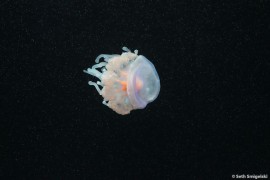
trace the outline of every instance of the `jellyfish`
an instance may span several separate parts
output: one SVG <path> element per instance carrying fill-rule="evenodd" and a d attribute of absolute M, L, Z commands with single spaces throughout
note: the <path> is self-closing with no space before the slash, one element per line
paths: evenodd
<path fill-rule="evenodd" d="M 98 56 L 95 60 L 96 64 L 84 71 L 84 72 L 93 76 L 99 79 L 97 82 L 89 81 L 88 84 L 95 87 L 98 92 L 103 98 L 103 104 L 107 106 L 113 110 L 117 113 L 123 115 L 129 114 L 131 110 L 140 109 L 145 108 L 147 104 L 155 100 L 160 92 L 160 80 L 157 72 L 154 66 L 147 58 L 142 55 L 138 55 L 138 50 L 135 50 L 133 54 L 126 46 L 121 49 L 124 51 L 121 55 L 117 54 L 102 54 Z M 103 59 L 103 62 L 100 60 Z"/>

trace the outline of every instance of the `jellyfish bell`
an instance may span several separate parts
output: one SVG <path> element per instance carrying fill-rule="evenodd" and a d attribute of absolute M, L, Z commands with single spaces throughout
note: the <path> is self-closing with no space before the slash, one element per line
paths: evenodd
<path fill-rule="evenodd" d="M 126 115 L 124 114 L 129 114 L 131 110 L 136 109 L 141 109 L 145 108 L 147 104 L 155 100 L 159 94 L 160 88 L 160 80 L 157 72 L 153 64 L 145 57 L 141 55 L 138 55 L 138 50 L 135 50 L 133 54 L 127 47 L 122 47 L 124 52 L 120 55 L 115 54 L 111 55 L 102 54 L 97 57 L 95 62 L 98 63 L 84 71 L 84 72 L 100 79 L 101 80 L 96 82 L 89 81 L 89 85 L 93 85 L 99 93 L 104 98 L 103 103 L 112 109 L 119 114 Z M 105 62 L 99 62 L 102 57 Z M 101 68 L 101 72 L 96 69 Z M 100 85 L 102 89 L 99 88 Z"/>
<path fill-rule="evenodd" d="M 130 65 L 129 72 L 127 92 L 127 93 L 131 101 L 134 108 L 139 109 L 145 108 L 146 105 L 156 99 L 159 93 L 160 89 L 160 82 L 159 77 L 156 70 L 155 69 L 154 65 L 146 58 L 141 55 L 136 58 L 136 60 Z"/>

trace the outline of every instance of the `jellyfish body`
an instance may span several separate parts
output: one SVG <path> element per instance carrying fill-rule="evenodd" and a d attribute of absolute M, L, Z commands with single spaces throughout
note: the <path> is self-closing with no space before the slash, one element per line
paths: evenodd
<path fill-rule="evenodd" d="M 93 67 L 83 71 L 93 76 L 97 77 L 100 81 L 95 82 L 89 81 L 88 85 L 93 85 L 99 93 L 104 97 L 103 104 L 109 107 L 119 114 L 126 115 L 124 114 L 129 114 L 131 110 L 136 109 L 141 109 L 145 108 L 147 104 L 155 100 L 159 94 L 160 88 L 160 80 L 156 70 L 154 66 L 148 59 L 141 55 L 138 55 L 138 51 L 136 49 L 133 54 L 127 47 L 123 47 L 124 52 L 120 55 L 110 55 L 102 54 L 97 57 L 95 61 L 97 63 Z M 102 57 L 105 62 L 99 62 Z M 101 72 L 96 69 L 101 67 Z M 99 89 L 101 85 L 102 89 Z"/>

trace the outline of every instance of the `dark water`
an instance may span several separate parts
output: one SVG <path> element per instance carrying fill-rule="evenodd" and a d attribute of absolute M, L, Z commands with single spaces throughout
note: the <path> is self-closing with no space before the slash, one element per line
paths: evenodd
<path fill-rule="evenodd" d="M 35 1 L 10 1 L 0 2 L 0 101 L 1 105 L 0 118 L 0 173 L 1 179 L 231 179 L 233 174 L 266 174 L 270 157 L 269 148 L 269 123 L 270 117 L 269 92 L 270 68 L 268 39 L 269 31 L 269 3 L 265 1 L 248 1 L 213 3 L 205 1 L 136 1 L 71 1 L 67 0 Z M 102 104 L 102 99 L 93 87 L 88 86 L 87 82 L 94 79 L 81 71 L 94 63 L 96 56 L 102 53 L 119 54 L 123 46 L 135 49 L 152 61 L 158 71 L 161 82 L 161 90 L 158 98 L 145 109 L 132 111 L 130 115 L 120 116 Z"/>

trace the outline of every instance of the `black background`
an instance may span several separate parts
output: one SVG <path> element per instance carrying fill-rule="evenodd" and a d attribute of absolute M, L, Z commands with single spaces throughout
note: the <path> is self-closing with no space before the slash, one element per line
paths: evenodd
<path fill-rule="evenodd" d="M 270 69 L 268 39 L 269 29 L 269 7 L 267 1 L 237 1 L 213 3 L 206 1 L 94 1 L 47 0 L 27 1 L 10 1 L 0 2 L 0 93 L 1 110 L 0 119 L 1 125 L 0 138 L 0 171 L 1 179 L 231 179 L 232 174 L 260 174 L 269 173 L 269 115 L 269 75 Z M 117 114 L 102 104 L 102 99 L 93 87 L 88 86 L 87 82 L 94 79 L 81 71 L 94 64 L 96 56 L 103 53 L 112 54 L 120 54 L 124 45 L 132 50 L 136 49 L 153 62 L 159 74 L 161 82 L 161 90 L 158 98 L 144 109 L 133 111 L 129 115 L 123 116 Z"/>

